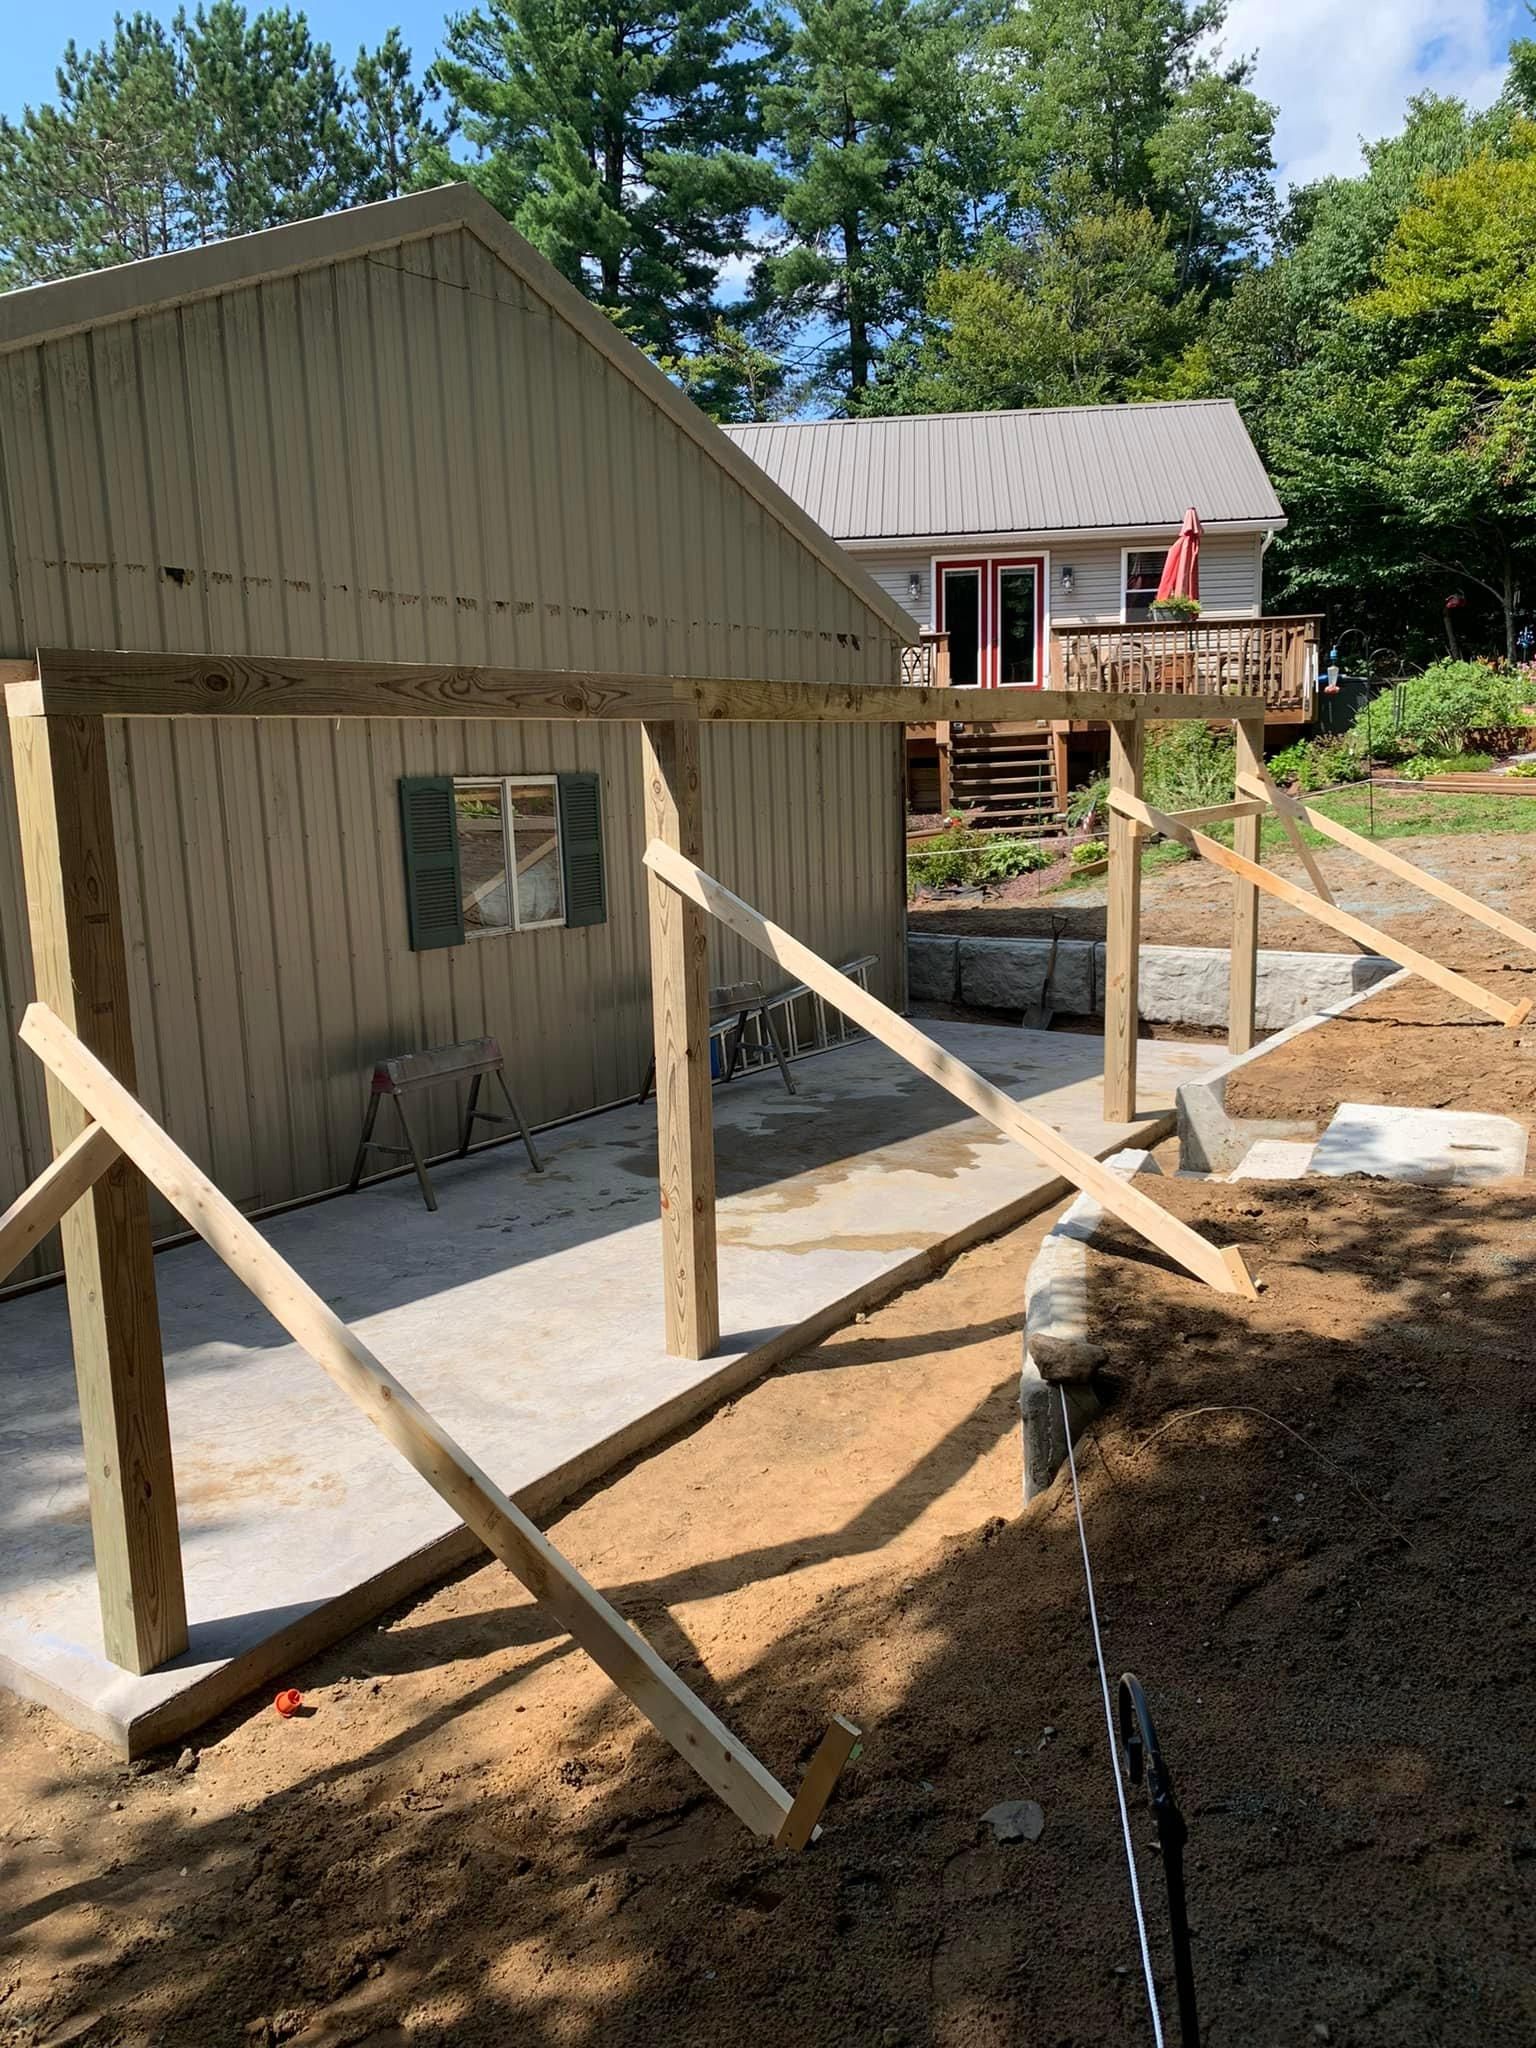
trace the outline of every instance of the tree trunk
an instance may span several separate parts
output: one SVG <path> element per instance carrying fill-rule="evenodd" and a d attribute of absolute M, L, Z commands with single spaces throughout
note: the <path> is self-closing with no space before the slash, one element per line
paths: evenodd
<path fill-rule="evenodd" d="M 868 334 L 868 323 L 862 297 L 862 242 L 858 220 L 854 219 L 843 223 L 845 262 L 845 292 L 849 338 L 849 370 L 851 391 L 856 394 L 866 390 L 870 379 L 871 351 Z"/>

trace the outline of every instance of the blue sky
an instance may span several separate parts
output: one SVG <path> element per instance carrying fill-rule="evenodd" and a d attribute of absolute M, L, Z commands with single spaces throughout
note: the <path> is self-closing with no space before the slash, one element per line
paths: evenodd
<path fill-rule="evenodd" d="M 1359 166 L 1358 141 L 1393 131 L 1409 94 L 1428 89 L 1458 93 L 1481 105 L 1496 92 L 1509 39 L 1532 28 L 1523 0 L 1231 0 L 1224 44 L 1229 53 L 1258 52 L 1257 87 L 1280 107 L 1278 153 L 1284 175 L 1299 182 L 1329 172 L 1347 172 Z M 5 53 L 0 110 L 15 115 L 26 101 L 52 97 L 54 71 L 65 39 L 93 43 L 109 31 L 117 8 L 130 9 L 133 0 L 67 0 L 57 13 L 24 0 L 0 0 L 0 43 Z M 442 0 L 366 0 L 313 0 L 306 10 L 315 33 L 331 43 L 339 58 L 350 61 L 361 41 L 378 42 L 390 22 L 397 20 L 421 67 L 436 50 L 444 12 Z"/>

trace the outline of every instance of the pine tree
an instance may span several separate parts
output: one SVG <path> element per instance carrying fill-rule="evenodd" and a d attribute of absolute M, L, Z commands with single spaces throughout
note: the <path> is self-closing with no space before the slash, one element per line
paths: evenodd
<path fill-rule="evenodd" d="M 683 353 L 714 335 L 719 268 L 750 250 L 753 210 L 773 205 L 777 179 L 759 153 L 756 95 L 761 58 L 745 43 L 739 13 L 718 0 L 490 0 L 484 8 L 450 20 L 433 77 L 449 98 L 452 117 L 479 154 L 470 174 L 498 207 L 563 273 L 606 308 L 634 339 L 659 354 Z"/>
<path fill-rule="evenodd" d="M 772 149 L 786 176 L 780 210 L 788 230 L 787 243 L 761 265 L 760 297 L 779 313 L 828 328 L 832 338 L 824 353 L 823 382 L 835 402 L 855 410 L 867 399 L 885 347 L 921 302 L 922 290 L 939 261 L 960 255 L 969 213 L 994 182 L 975 165 L 981 131 L 969 115 L 959 62 L 965 14 L 948 0 L 805 0 L 793 16 L 781 13 L 773 21 L 773 81 L 764 99 Z"/>
<path fill-rule="evenodd" d="M 408 189 L 442 164 L 441 142 L 411 77 L 410 55 L 393 29 L 376 52 L 361 51 L 353 79 L 340 75 L 328 46 L 313 40 L 303 15 L 270 8 L 251 16 L 233 0 L 218 0 L 165 26 L 144 13 L 118 20 L 112 36 L 90 51 L 68 46 L 58 74 L 56 101 L 0 123 L 0 285 L 16 285 L 162 253 L 197 242 L 247 232 Z"/>

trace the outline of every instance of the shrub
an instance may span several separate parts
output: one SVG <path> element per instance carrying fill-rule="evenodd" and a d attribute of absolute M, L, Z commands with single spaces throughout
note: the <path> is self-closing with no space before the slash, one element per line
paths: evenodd
<path fill-rule="evenodd" d="M 908 895 L 920 888 L 938 888 L 957 885 L 976 887 L 995 884 L 1052 865 L 1054 857 L 1035 842 L 1016 838 L 990 838 L 957 824 L 908 855 Z"/>
<path fill-rule="evenodd" d="M 1235 766 L 1234 743 L 1229 730 L 1214 728 L 1198 720 L 1182 720 L 1149 727 L 1142 775 L 1146 803 L 1167 812 L 1228 802 L 1233 798 Z"/>
<path fill-rule="evenodd" d="M 1360 748 L 1351 735 L 1337 738 L 1295 742 L 1272 757 L 1268 762 L 1269 772 L 1275 780 L 1293 787 L 1303 794 L 1362 779 L 1366 773 L 1366 764 Z"/>
<path fill-rule="evenodd" d="M 1521 671 L 1496 668 L 1480 662 L 1446 660 L 1438 663 L 1363 708 L 1350 732 L 1353 739 L 1381 759 L 1401 759 L 1424 754 L 1445 756 L 1456 752 L 1471 731 L 1519 728 L 1525 724 L 1526 701 L 1531 693 L 1530 679 Z M 1394 699 L 1400 694 L 1400 715 L 1394 724 Z"/>
<path fill-rule="evenodd" d="M 1486 772 L 1493 766 L 1493 757 L 1484 753 L 1467 752 L 1452 754 L 1421 754 L 1410 758 L 1402 764 L 1400 772 L 1405 779 L 1422 779 L 1445 774 Z"/>
<path fill-rule="evenodd" d="M 1071 860 L 1074 865 L 1085 865 L 1104 859 L 1108 852 L 1107 841 L 1096 839 L 1089 839 L 1081 842 L 1072 849 Z"/>
<path fill-rule="evenodd" d="M 1507 771 L 1509 775 L 1519 778 L 1536 778 L 1536 759 L 1522 761 L 1515 764 Z"/>

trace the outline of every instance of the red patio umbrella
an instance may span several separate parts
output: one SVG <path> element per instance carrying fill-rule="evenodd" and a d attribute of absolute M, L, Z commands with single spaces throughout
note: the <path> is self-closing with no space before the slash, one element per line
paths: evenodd
<path fill-rule="evenodd" d="M 1154 602 L 1160 602 L 1172 596 L 1181 596 L 1199 601 L 1199 553 L 1202 530 L 1198 512 L 1192 507 L 1187 510 L 1179 535 L 1168 553 Z"/>

